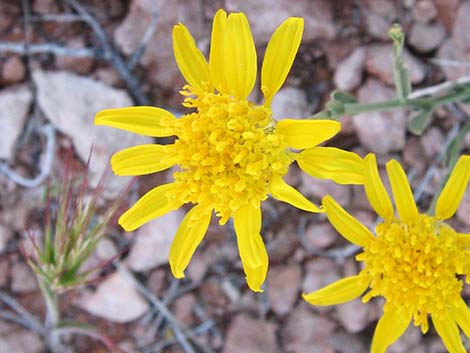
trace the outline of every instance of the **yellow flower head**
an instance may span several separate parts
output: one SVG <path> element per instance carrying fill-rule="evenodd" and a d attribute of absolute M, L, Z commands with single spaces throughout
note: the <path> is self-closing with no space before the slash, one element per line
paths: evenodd
<path fill-rule="evenodd" d="M 370 288 L 363 298 L 363 303 L 376 296 L 385 297 L 384 314 L 377 324 L 372 343 L 371 353 L 382 353 L 401 336 L 413 317 L 414 325 L 421 326 L 422 332 L 426 333 L 428 329 L 428 315 L 430 315 L 435 328 L 450 353 L 465 353 L 459 334 L 459 326 L 466 335 L 470 337 L 470 312 L 460 294 L 463 286 L 460 275 L 467 275 L 467 283 L 470 278 L 470 234 L 458 233 L 443 221 L 454 215 L 463 196 L 470 178 L 470 156 L 462 156 L 458 161 L 447 183 L 438 199 L 434 216 L 418 212 L 406 175 L 400 164 L 394 160 L 388 162 L 386 166 L 398 214 L 396 219 L 391 201 L 379 176 L 375 156 L 371 154 L 366 157 L 365 190 L 372 207 L 385 221 L 377 225 L 375 236 L 363 225 L 350 215 L 328 195 L 322 200 L 331 224 L 349 241 L 364 248 L 363 252 L 357 255 L 356 260 L 363 262 L 363 268 L 358 275 L 343 279 L 310 294 L 304 294 L 304 299 L 313 305 L 330 305 L 342 303 L 354 299 Z"/>
<path fill-rule="evenodd" d="M 168 111 L 153 107 L 135 107 L 105 110 L 98 113 L 95 120 L 97 125 L 106 125 L 154 137 L 176 136 L 175 143 L 168 145 L 141 145 L 124 150 L 114 155 L 111 161 L 114 172 L 119 175 L 141 175 L 157 172 L 177 165 L 178 169 L 173 174 L 174 182 L 157 187 L 146 194 L 132 207 L 121 216 L 119 222 L 125 230 L 132 231 L 148 221 L 189 203 L 195 205 L 184 218 L 175 237 L 170 253 L 170 264 L 173 274 L 178 278 L 184 277 L 184 271 L 207 229 L 214 210 L 221 224 L 233 218 L 241 258 L 249 286 L 253 291 L 261 291 L 268 265 L 268 257 L 260 234 L 261 222 L 260 204 L 268 195 L 310 212 L 322 211 L 282 179 L 294 159 L 301 168 L 313 176 L 333 179 L 340 183 L 363 183 L 363 160 L 355 154 L 334 148 L 315 147 L 320 143 L 334 136 L 340 129 L 340 123 L 329 120 L 297 120 L 287 119 L 277 123 L 272 116 L 270 102 L 287 77 L 300 44 L 303 28 L 303 18 L 289 18 L 275 31 L 267 47 L 261 72 L 261 87 L 265 100 L 262 106 L 246 100 L 256 82 L 257 62 L 255 47 L 248 22 L 243 13 L 233 13 L 228 16 L 222 9 L 216 13 L 213 24 L 209 63 L 205 59 L 186 27 L 181 24 L 175 26 L 173 32 L 173 44 L 176 61 L 181 72 L 188 83 L 181 93 L 186 97 L 183 104 L 194 111 L 178 119 Z M 290 148 L 304 151 L 294 153 Z"/>

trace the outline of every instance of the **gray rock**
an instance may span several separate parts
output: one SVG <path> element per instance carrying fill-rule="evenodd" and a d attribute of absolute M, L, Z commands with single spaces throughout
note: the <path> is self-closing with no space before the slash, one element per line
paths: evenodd
<path fill-rule="evenodd" d="M 32 94 L 26 86 L 17 86 L 19 87 L 5 89 L 0 92 L 0 159 L 5 159 L 10 160 L 13 156 L 16 139 L 19 137 L 31 103 L 32 98 Z"/>
<path fill-rule="evenodd" d="M 152 138 L 104 126 L 94 126 L 94 117 L 96 113 L 104 109 L 132 106 L 132 100 L 124 90 L 116 89 L 94 80 L 64 71 L 55 72 L 33 71 L 33 79 L 38 89 L 38 101 L 39 105 L 47 117 L 59 131 L 71 138 L 75 149 L 82 161 L 86 161 L 93 146 L 93 154 L 90 164 L 90 171 L 92 176 L 91 183 L 96 185 L 104 170 L 109 164 L 109 159 L 112 153 L 131 146 L 153 142 Z M 111 194 L 117 194 L 129 181 L 128 177 L 111 178 L 106 185 L 107 191 Z"/>

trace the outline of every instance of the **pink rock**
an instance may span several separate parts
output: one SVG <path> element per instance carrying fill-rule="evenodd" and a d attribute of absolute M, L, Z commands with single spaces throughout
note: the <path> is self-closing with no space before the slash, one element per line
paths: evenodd
<path fill-rule="evenodd" d="M 452 35 L 452 39 L 457 47 L 461 50 L 465 52 L 470 51 L 470 43 L 469 39 L 470 27 L 470 23 L 468 20 L 470 17 L 470 1 L 464 1 L 459 8 L 457 16 L 454 23 Z"/>
<path fill-rule="evenodd" d="M 393 48 L 392 44 L 376 44 L 370 46 L 367 48 L 366 69 L 368 72 L 380 78 L 385 83 L 392 85 L 394 84 L 393 68 Z M 409 70 L 412 83 L 420 83 L 425 77 L 425 70 L 422 63 L 405 49 L 404 52 L 403 58 L 405 65 Z"/>
<path fill-rule="evenodd" d="M 419 22 L 424 23 L 428 23 L 435 19 L 438 14 L 437 8 L 432 0 L 419 0 L 413 7 L 413 19 Z"/>
<path fill-rule="evenodd" d="M 435 6 L 437 10 L 437 20 L 443 24 L 448 32 L 452 30 L 459 8 L 461 1 L 459 0 L 433 0 Z"/>
<path fill-rule="evenodd" d="M 308 261 L 305 267 L 305 275 L 304 280 L 302 284 L 302 288 L 303 292 L 307 293 L 312 292 L 332 283 L 340 279 L 339 267 L 336 262 L 328 258 L 319 258 Z"/>
<path fill-rule="evenodd" d="M 370 305 L 362 303 L 361 298 L 357 298 L 353 300 L 339 305 L 335 309 L 338 315 L 338 318 L 342 326 L 350 333 L 357 333 L 363 331 L 370 321 L 369 309 Z"/>
<path fill-rule="evenodd" d="M 275 313 L 280 316 L 284 316 L 290 312 L 299 294 L 298 292 L 301 281 L 302 272 L 300 267 L 294 264 L 292 265 L 283 265 L 273 266 L 269 268 L 267 280 L 268 286 L 268 297 L 272 308 Z"/>
<path fill-rule="evenodd" d="M 113 322 L 126 323 L 136 319 L 145 313 L 148 309 L 149 305 L 135 289 L 133 284 L 130 279 L 120 272 L 116 272 L 99 284 L 97 290 L 93 293 L 85 294 L 81 299 L 81 306 L 91 314 L 101 317 Z"/>
<path fill-rule="evenodd" d="M 335 35 L 336 30 L 334 25 L 331 5 L 329 1 L 321 0 L 296 0 L 288 2 L 277 1 L 273 2 L 269 0 L 249 1 L 228 0 L 226 3 L 226 10 L 236 12 L 244 12 L 247 16 L 250 22 L 253 35 L 257 45 L 261 45 L 267 42 L 276 28 L 288 17 L 297 16 L 304 18 L 305 26 L 303 37 L 303 42 L 309 42 L 321 38 L 332 39 Z"/>
<path fill-rule="evenodd" d="M 441 130 L 437 127 L 429 127 L 423 134 L 420 139 L 420 142 L 423 148 L 425 155 L 430 159 L 434 158 L 440 151 L 445 139 L 444 135 Z"/>
<path fill-rule="evenodd" d="M 85 58 L 76 58 L 64 56 L 57 56 L 55 61 L 57 69 L 72 71 L 81 74 L 85 74 L 89 73 L 92 68 L 94 60 L 91 58 L 83 57 Z M 66 46 L 69 48 L 77 49 L 86 47 L 83 37 L 76 37 L 68 39 Z"/>
<path fill-rule="evenodd" d="M 17 293 L 29 293 L 37 290 L 37 283 L 36 278 L 33 272 L 30 267 L 26 264 L 22 262 L 16 262 L 12 264 L 10 271 L 11 283 L 12 290 Z"/>
<path fill-rule="evenodd" d="M 191 326 L 195 323 L 195 319 L 193 311 L 197 303 L 195 296 L 192 293 L 188 293 L 176 299 L 172 305 L 174 314 L 180 321 L 186 325 Z"/>
<path fill-rule="evenodd" d="M 414 23 L 412 27 L 411 32 L 409 38 L 409 42 L 410 46 L 414 47 L 418 51 L 424 53 L 430 52 L 437 49 L 444 40 L 446 36 L 446 30 L 442 24 L 432 24 Z"/>
<path fill-rule="evenodd" d="M 0 129 L 2 132 L 2 136 L 0 139 L 0 159 L 11 159 L 13 156 L 16 140 L 21 133 L 32 99 L 32 95 L 29 89 L 26 86 L 22 85 L 17 87 L 5 89 L 0 92 Z"/>
<path fill-rule="evenodd" d="M 309 244 L 313 247 L 318 249 L 322 249 L 326 248 L 330 246 L 337 240 L 339 236 L 335 229 L 331 225 L 330 223 L 321 223 L 313 222 L 305 229 L 305 236 Z"/>
<path fill-rule="evenodd" d="M 281 329 L 281 336 L 285 347 L 288 352 L 297 353 L 319 353 L 334 352 L 328 346 L 327 340 L 335 331 L 337 324 L 327 317 L 320 316 L 312 311 L 307 303 L 301 302 L 289 315 Z"/>
<path fill-rule="evenodd" d="M 0 321 L 0 353 L 40 353 L 45 351 L 43 340 L 39 335 L 31 330 L 27 330 L 21 327 L 15 325 L 9 324 L 5 321 Z"/>
<path fill-rule="evenodd" d="M 464 195 L 464 196 L 458 209 L 457 213 L 457 217 L 461 222 L 470 227 L 470 217 L 469 219 L 470 211 L 470 193 L 467 191 Z M 467 231 L 468 234 L 470 231 Z"/>
<path fill-rule="evenodd" d="M 168 264 L 168 257 L 173 239 L 184 216 L 184 210 L 176 210 L 149 222 L 145 224 L 136 231 L 136 243 L 132 246 L 127 262 L 130 268 L 135 271 L 145 271 L 158 266 Z"/>
<path fill-rule="evenodd" d="M 447 79 L 450 80 L 454 80 L 466 75 L 470 74 L 470 68 L 466 64 L 460 65 L 452 65 L 452 62 L 463 63 L 468 63 L 470 60 L 470 51 L 466 52 L 456 45 L 454 41 L 449 39 L 443 43 L 438 52 L 438 58 L 441 59 L 442 63 L 441 67 L 444 72 Z M 449 62 L 450 64 L 446 64 Z"/>
<path fill-rule="evenodd" d="M 320 179 L 314 178 L 309 175 L 302 173 L 302 183 L 299 189 L 305 196 L 309 197 L 315 197 L 312 201 L 318 205 L 321 201 L 321 198 L 328 194 L 332 196 L 335 200 L 343 206 L 347 206 L 350 202 L 350 189 L 348 185 L 340 185 L 330 180 L 324 179 Z"/>
<path fill-rule="evenodd" d="M 156 11 L 159 15 L 156 30 L 140 62 L 149 69 L 152 79 L 163 86 L 174 90 L 178 90 L 186 83 L 178 69 L 174 58 L 172 44 L 172 32 L 173 26 L 180 22 L 184 24 L 190 31 L 197 42 L 204 38 L 210 38 L 210 30 L 204 23 L 204 17 L 199 2 L 177 2 L 161 0 L 133 0 L 127 15 L 120 25 L 114 30 L 114 38 L 117 44 L 125 54 L 129 55 L 136 49 L 151 22 L 151 14 L 156 5 Z"/>
<path fill-rule="evenodd" d="M 305 91 L 301 89 L 293 87 L 282 87 L 274 97 L 272 101 L 271 107 L 274 119 L 281 120 L 287 118 L 307 118 L 313 114 L 312 110 L 308 103 L 307 98 Z"/>
<path fill-rule="evenodd" d="M 353 51 L 347 58 L 340 62 L 335 72 L 334 78 L 334 82 L 338 89 L 343 90 L 349 91 L 357 87 L 360 83 L 362 79 L 362 75 L 365 63 L 366 56 L 366 52 L 365 48 L 361 47 Z"/>
<path fill-rule="evenodd" d="M 254 319 L 245 314 L 238 314 L 232 321 L 229 326 L 223 351 L 223 353 L 264 353 L 268 352 L 273 353 L 278 351 L 278 347 L 276 341 L 276 337 L 275 333 L 277 328 L 275 324 L 265 320 L 260 320 Z"/>
<path fill-rule="evenodd" d="M 388 111 L 364 113 L 353 116 L 353 122 L 359 139 L 362 145 L 372 152 L 379 154 L 384 155 L 392 151 L 399 151 L 405 146 L 405 138 L 407 126 L 407 116 L 403 110 L 390 110 Z M 359 101 L 365 103 L 372 103 L 396 98 L 395 91 L 387 87 L 377 80 L 369 79 L 364 86 L 359 89 L 358 96 Z"/>
<path fill-rule="evenodd" d="M 26 71 L 25 67 L 21 59 L 16 56 L 12 56 L 5 60 L 3 64 L 1 75 L 2 81 L 8 84 L 21 82 L 25 79 Z"/>

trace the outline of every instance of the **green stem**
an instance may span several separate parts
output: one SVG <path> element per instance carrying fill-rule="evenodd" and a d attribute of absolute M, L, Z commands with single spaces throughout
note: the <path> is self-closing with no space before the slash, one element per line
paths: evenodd
<path fill-rule="evenodd" d="M 53 329 L 57 327 L 60 321 L 60 315 L 58 301 L 58 297 L 56 293 L 42 280 L 38 278 L 39 287 L 43 296 L 46 306 L 46 327 L 49 329 Z"/>
<path fill-rule="evenodd" d="M 398 99 L 374 103 L 345 103 L 345 114 L 352 115 L 375 111 L 380 111 L 398 108 L 402 108 L 406 107 L 410 108 L 431 110 L 440 105 L 461 101 L 470 98 L 470 88 L 457 92 L 450 93 L 439 97 L 419 98 L 402 100 Z"/>

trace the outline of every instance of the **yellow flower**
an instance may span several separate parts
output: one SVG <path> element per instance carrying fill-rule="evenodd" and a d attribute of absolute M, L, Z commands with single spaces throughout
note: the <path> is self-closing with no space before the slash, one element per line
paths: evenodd
<path fill-rule="evenodd" d="M 458 161 L 438 199 L 434 216 L 418 212 L 405 172 L 396 160 L 389 161 L 386 166 L 398 214 L 396 219 L 391 201 L 379 176 L 375 156 L 370 154 L 366 157 L 365 190 L 372 207 L 384 219 L 383 223 L 376 225 L 375 236 L 363 225 L 350 215 L 328 195 L 322 200 L 330 221 L 337 231 L 349 241 L 364 248 L 363 252 L 357 255 L 356 260 L 363 262 L 363 268 L 358 275 L 345 278 L 312 293 L 303 295 L 304 299 L 313 305 L 331 305 L 343 303 L 359 296 L 370 288 L 363 298 L 363 302 L 369 301 L 372 297 L 381 296 L 385 297 L 384 313 L 377 325 L 372 342 L 371 353 L 384 353 L 387 347 L 399 338 L 408 326 L 412 318 L 415 326 L 420 326 L 423 333 L 428 331 L 428 315 L 430 315 L 435 328 L 450 353 L 466 353 L 459 336 L 459 326 L 466 335 L 470 337 L 470 312 L 460 294 L 463 286 L 460 275 L 466 275 L 467 284 L 470 279 L 470 234 L 458 233 L 443 221 L 454 215 L 463 196 L 470 178 L 470 156 L 462 156 Z"/>
<path fill-rule="evenodd" d="M 186 96 L 183 105 L 193 111 L 178 119 L 168 111 L 153 107 L 134 107 L 105 110 L 97 114 L 95 124 L 106 125 L 145 135 L 157 137 L 176 136 L 175 143 L 168 145 L 143 145 L 130 148 L 113 155 L 111 162 L 114 172 L 119 175 L 141 175 L 161 171 L 176 165 L 179 169 L 173 173 L 174 182 L 159 186 L 150 191 L 120 217 L 119 222 L 125 230 L 132 231 L 148 221 L 189 203 L 194 205 L 182 222 L 172 244 L 169 260 L 172 272 L 176 278 L 184 278 L 184 271 L 207 229 L 214 210 L 222 225 L 233 217 L 240 255 L 249 287 L 255 291 L 261 291 L 268 267 L 268 256 L 260 234 L 261 224 L 260 204 L 269 195 L 305 211 L 316 212 L 322 211 L 282 179 L 292 161 L 296 160 L 301 168 L 315 177 L 330 178 L 340 183 L 363 183 L 364 161 L 355 154 L 334 148 L 314 147 L 337 134 L 341 123 L 329 120 L 297 120 L 287 119 L 277 122 L 273 119 L 270 104 L 272 98 L 285 81 L 299 47 L 303 30 L 303 18 L 289 18 L 275 31 L 267 47 L 261 72 L 261 87 L 265 100 L 264 105 L 256 105 L 247 99 L 255 83 L 257 72 L 257 58 L 254 44 L 247 18 L 241 13 L 226 14 L 222 9 L 216 13 L 213 24 L 209 63 L 205 59 L 186 27 L 181 24 L 175 26 L 173 32 L 173 46 L 177 64 L 188 84 L 181 93 Z M 304 151 L 294 153 L 290 148 Z"/>

